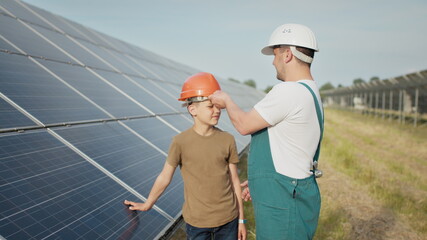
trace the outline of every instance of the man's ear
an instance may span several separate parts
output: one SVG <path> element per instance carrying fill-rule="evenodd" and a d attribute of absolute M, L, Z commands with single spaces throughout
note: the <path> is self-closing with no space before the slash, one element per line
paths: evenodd
<path fill-rule="evenodd" d="M 289 49 L 291 48 L 286 48 L 284 51 L 283 55 L 284 57 L 284 61 L 285 63 L 289 63 L 292 59 L 293 55 L 291 50 Z"/>

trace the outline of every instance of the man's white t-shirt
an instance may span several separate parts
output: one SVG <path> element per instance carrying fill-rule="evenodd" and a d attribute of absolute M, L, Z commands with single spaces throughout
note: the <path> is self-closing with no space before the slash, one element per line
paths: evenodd
<path fill-rule="evenodd" d="M 259 102 L 254 107 L 264 120 L 271 125 L 268 130 L 271 152 L 276 172 L 292 178 L 301 179 L 308 177 L 313 173 L 310 171 L 315 153 L 320 139 L 320 128 L 317 116 L 314 100 L 309 90 L 304 86 L 298 82 L 302 82 L 308 85 L 314 92 L 321 107 L 320 93 L 314 80 L 301 80 L 297 82 L 284 82 L 275 85 L 269 93 Z"/>

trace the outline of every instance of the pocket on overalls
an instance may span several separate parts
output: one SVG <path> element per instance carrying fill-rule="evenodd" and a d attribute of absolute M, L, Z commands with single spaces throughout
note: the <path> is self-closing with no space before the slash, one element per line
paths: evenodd
<path fill-rule="evenodd" d="M 305 231 L 310 238 L 312 238 L 314 234 L 317 227 L 320 210 L 320 194 L 319 189 L 315 181 L 311 181 L 304 184 L 298 185 L 297 190 L 297 204 L 298 214 L 300 217 L 302 223 L 305 223 L 300 227 L 304 226 L 304 230 L 298 230 L 301 231 Z"/>
<path fill-rule="evenodd" d="M 289 227 L 293 225 L 290 223 L 290 210 L 287 208 L 280 208 L 267 205 L 259 202 L 255 202 L 256 228 L 257 239 L 262 240 L 274 240 L 287 239 L 289 232 Z"/>
<path fill-rule="evenodd" d="M 265 205 L 271 206 L 277 208 L 282 208 L 284 209 L 289 208 L 289 204 L 293 204 L 288 200 L 292 199 L 292 195 L 295 187 L 293 185 L 281 183 L 273 174 L 259 174 L 264 176 L 258 176 L 255 178 L 250 178 L 249 180 L 250 188 L 252 199 Z"/>

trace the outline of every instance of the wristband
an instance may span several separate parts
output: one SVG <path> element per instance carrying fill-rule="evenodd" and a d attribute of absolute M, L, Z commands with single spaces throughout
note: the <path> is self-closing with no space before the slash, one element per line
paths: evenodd
<path fill-rule="evenodd" d="M 240 223 L 244 224 L 248 221 L 245 219 L 239 219 L 239 225 Z"/>

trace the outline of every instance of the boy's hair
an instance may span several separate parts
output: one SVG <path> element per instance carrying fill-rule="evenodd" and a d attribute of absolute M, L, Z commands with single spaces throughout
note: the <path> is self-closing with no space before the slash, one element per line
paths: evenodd
<path fill-rule="evenodd" d="M 191 105 L 195 105 L 198 106 L 201 101 L 196 101 L 186 100 L 186 102 L 182 105 L 185 106 L 186 106 L 188 112 L 191 116 L 193 119 L 194 117 L 191 113 L 189 109 L 189 108 Z"/>
<path fill-rule="evenodd" d="M 183 106 L 187 107 L 187 110 L 192 117 L 195 117 L 190 113 L 189 108 L 190 105 L 194 105 L 198 106 L 200 104 L 198 103 L 204 102 L 210 100 L 206 97 L 192 97 L 194 98 L 190 98 L 186 99 L 185 103 L 183 103 Z"/>

